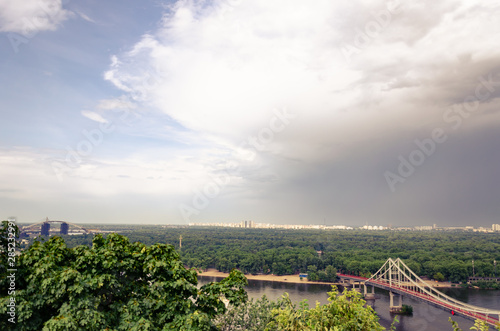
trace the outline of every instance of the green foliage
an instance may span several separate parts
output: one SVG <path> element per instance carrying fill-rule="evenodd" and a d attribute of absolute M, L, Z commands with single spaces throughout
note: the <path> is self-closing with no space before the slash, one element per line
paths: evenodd
<path fill-rule="evenodd" d="M 332 281 L 332 282 L 337 280 L 337 273 L 336 269 L 332 266 L 330 265 L 326 267 L 326 276 L 325 281 Z"/>
<path fill-rule="evenodd" d="M 391 324 L 391 326 L 389 330 L 391 331 L 395 331 L 396 329 L 397 322 L 398 324 L 399 322 L 399 321 L 397 317 L 398 316 L 395 316 Z"/>
<path fill-rule="evenodd" d="M 333 266 L 329 265 L 324 269 L 326 270 L 320 270 L 318 271 L 316 266 L 312 265 L 310 265 L 307 269 L 308 275 L 307 277 L 309 281 L 335 282 L 337 279 L 337 272 L 335 268 Z"/>
<path fill-rule="evenodd" d="M 479 320 L 475 320 L 475 321 L 474 325 L 469 329 L 471 330 L 484 331 L 488 331 L 489 329 L 489 327 L 487 323 L 483 321 Z M 454 331 L 461 331 L 463 330 L 459 327 L 457 322 L 452 320 L 452 319 L 450 316 L 448 320 L 451 323 Z M 500 330 L 500 325 L 498 325 L 494 328 L 497 330 Z"/>
<path fill-rule="evenodd" d="M 486 322 L 478 320 L 476 320 L 474 324 L 475 325 L 470 328 L 472 330 L 484 331 L 488 331 L 489 329 L 489 327 Z"/>
<path fill-rule="evenodd" d="M 444 275 L 440 272 L 437 272 L 432 278 L 437 281 L 444 281 L 445 279 Z"/>
<path fill-rule="evenodd" d="M 339 296 L 336 286 L 332 286 L 332 290 L 329 294 L 329 303 L 325 305 L 321 305 L 317 302 L 315 308 L 309 308 L 305 300 L 300 304 L 298 308 L 291 301 L 287 294 L 278 302 L 278 307 L 273 309 L 274 318 L 268 325 L 267 330 L 355 330 L 385 330 L 379 323 L 377 313 L 370 307 L 365 307 L 365 302 L 359 293 L 353 290 L 349 291 L 345 291 Z"/>
<path fill-rule="evenodd" d="M 492 281 L 476 281 L 478 282 L 473 282 L 469 285 L 474 286 L 476 286 L 482 289 L 491 289 L 500 290 L 500 282 Z"/>
<path fill-rule="evenodd" d="M 451 232 L 384 231 L 306 230 L 217 228 L 207 227 L 164 228 L 149 226 L 135 229 L 127 234 L 131 241 L 137 240 L 149 244 L 163 242 L 178 245 L 180 235 L 183 235 L 181 258 L 188 267 L 213 268 L 227 273 L 234 267 L 246 273 L 256 274 L 260 273 L 281 275 L 307 272 L 308 266 L 316 266 L 317 272 L 325 270 L 330 264 L 339 273 L 349 273 L 355 275 L 369 275 L 376 272 L 389 257 L 403 259 L 418 275 L 432 277 L 440 272 L 446 280 L 457 282 L 466 282 L 468 277 L 472 276 L 472 265 L 470 261 L 475 260 L 475 275 L 481 277 L 495 276 L 493 260 L 500 261 L 500 236 L 487 233 Z M 319 256 L 316 250 L 324 252 Z"/>
<path fill-rule="evenodd" d="M 309 265 L 307 268 L 307 277 L 309 281 L 318 281 L 319 279 L 319 277 L 317 271 L 317 267 L 314 265 Z"/>
<path fill-rule="evenodd" d="M 245 303 L 238 306 L 230 306 L 225 314 L 218 317 L 215 323 L 218 329 L 222 331 L 245 330 L 260 331 L 264 331 L 269 323 L 273 320 L 272 310 L 278 307 L 279 303 L 273 301 L 269 301 L 264 294 L 260 299 L 254 301 L 253 299 L 249 300 Z"/>
<path fill-rule="evenodd" d="M 355 275 L 369 275 L 375 273 L 389 257 L 400 257 L 418 275 L 432 278 L 439 273 L 447 280 L 455 282 L 466 282 L 468 277 L 472 276 L 472 265 L 470 261 L 475 260 L 475 275 L 481 277 L 493 277 L 495 273 L 493 260 L 500 261 L 500 236 L 488 233 L 454 232 L 378 231 L 312 230 L 252 229 L 201 227 L 191 227 L 165 228 L 158 226 L 109 226 L 100 226 L 106 230 L 115 230 L 124 231 L 131 241 L 139 241 L 147 245 L 158 243 L 167 243 L 178 247 L 180 234 L 183 236 L 181 258 L 186 266 L 204 269 L 213 268 L 223 272 L 228 272 L 234 268 L 250 274 L 273 274 L 280 275 L 307 272 L 308 266 L 317 266 L 318 279 L 330 264 L 339 273 L 349 273 Z M 66 242 L 69 247 L 85 244 L 91 244 L 92 235 L 85 236 L 64 236 Z M 322 250 L 322 254 L 318 255 L 317 250 Z"/>
<path fill-rule="evenodd" d="M 20 256 L 16 276 L 16 303 L 17 323 L 14 329 L 19 330 L 186 330 L 210 330 L 213 326 L 212 319 L 225 312 L 224 297 L 234 306 L 246 301 L 246 293 L 243 288 L 248 282 L 241 272 L 233 270 L 230 276 L 218 283 L 209 283 L 197 289 L 197 271 L 185 268 L 173 246 L 162 244 L 147 246 L 139 242 L 131 243 L 126 237 L 110 233 L 106 238 L 97 234 L 92 243 L 92 247 L 84 246 L 68 248 L 61 237 L 53 237 L 45 243 L 35 242 Z M 0 297 L 0 314 L 5 316 L 8 297 Z M 3 277 L 0 283 L 1 296 L 7 294 L 7 281 Z M 12 325 L 2 318 L 0 329 L 12 329 Z"/>
<path fill-rule="evenodd" d="M 410 305 L 403 304 L 402 306 L 401 313 L 401 314 L 406 315 L 412 315 L 413 313 L 413 307 Z"/>
<path fill-rule="evenodd" d="M 459 327 L 457 322 L 452 320 L 452 319 L 450 316 L 449 319 L 448 319 L 451 324 L 452 324 L 453 330 L 454 331 L 461 331 L 463 330 Z"/>

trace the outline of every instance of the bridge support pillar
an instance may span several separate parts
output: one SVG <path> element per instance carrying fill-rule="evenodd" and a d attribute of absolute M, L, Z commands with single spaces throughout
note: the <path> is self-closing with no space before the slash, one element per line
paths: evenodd
<path fill-rule="evenodd" d="M 390 312 L 393 313 L 397 313 L 401 312 L 402 308 L 402 295 L 395 293 L 394 294 L 391 290 L 390 295 Z M 394 298 L 396 295 L 398 298 L 398 303 L 396 306 L 394 303 Z"/>
<path fill-rule="evenodd" d="M 371 286 L 371 293 L 368 293 L 368 289 L 366 284 L 364 284 L 364 296 L 366 300 L 375 300 L 375 293 L 374 286 Z"/>
<path fill-rule="evenodd" d="M 362 291 L 362 282 L 358 282 L 354 281 L 353 285 L 353 289 L 356 290 L 356 291 L 361 293 Z M 356 282 L 358 285 L 358 287 L 356 287 Z"/>

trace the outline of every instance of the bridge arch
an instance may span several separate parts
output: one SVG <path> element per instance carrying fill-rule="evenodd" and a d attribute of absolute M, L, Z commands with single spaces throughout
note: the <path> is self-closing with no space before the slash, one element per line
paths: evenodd
<path fill-rule="evenodd" d="M 60 234 L 68 234 L 70 225 L 76 228 L 84 233 L 89 233 L 88 230 L 78 225 L 66 221 L 56 220 L 49 220 L 47 217 L 46 219 L 36 223 L 21 228 L 21 234 L 35 233 L 38 232 L 43 235 L 50 235 L 50 225 L 57 223 L 61 224 L 60 227 Z"/>

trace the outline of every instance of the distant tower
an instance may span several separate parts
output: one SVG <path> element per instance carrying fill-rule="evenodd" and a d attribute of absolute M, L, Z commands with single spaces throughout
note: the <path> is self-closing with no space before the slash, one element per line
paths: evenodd
<path fill-rule="evenodd" d="M 41 227 L 41 235 L 49 236 L 50 234 L 50 223 L 46 222 L 44 222 Z"/>
<path fill-rule="evenodd" d="M 68 223 L 64 222 L 62 224 L 61 222 L 60 230 L 60 234 L 62 234 L 67 235 L 69 231 L 69 227 Z"/>
<path fill-rule="evenodd" d="M 180 235 L 179 244 L 179 251 L 181 251 L 182 247 L 182 235 Z"/>

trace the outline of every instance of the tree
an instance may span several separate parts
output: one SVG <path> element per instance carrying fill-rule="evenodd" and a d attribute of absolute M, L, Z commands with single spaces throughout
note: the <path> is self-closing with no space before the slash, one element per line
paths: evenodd
<path fill-rule="evenodd" d="M 307 276 L 307 277 L 309 281 L 318 281 L 319 279 L 317 272 L 317 267 L 314 265 L 309 265 L 307 268 L 308 275 Z"/>
<path fill-rule="evenodd" d="M 444 279 L 445 279 L 443 274 L 439 272 L 438 271 L 435 275 L 434 273 L 433 279 L 437 281 L 444 281 Z"/>
<path fill-rule="evenodd" d="M 157 244 L 149 247 L 139 242 L 131 243 L 126 237 L 111 233 L 105 238 L 99 234 L 93 239 L 92 247 L 80 246 L 70 249 L 61 237 L 53 237 L 43 244 L 37 241 L 19 257 L 16 276 L 16 315 L 17 323 L 13 325 L 4 319 L 0 322 L 0 329 L 35 330 L 157 330 L 165 329 L 186 330 L 209 330 L 213 327 L 212 318 L 227 311 L 223 298 L 235 305 L 245 302 L 248 296 L 243 288 L 248 282 L 241 272 L 234 269 L 228 277 L 217 283 L 209 283 L 198 289 L 196 269 L 185 269 L 173 245 Z M 9 297 L 0 297 L 0 314 L 5 315 Z M 7 281 L 3 277 L 0 281 L 1 296 L 6 294 Z"/>
<path fill-rule="evenodd" d="M 332 286 L 332 291 L 328 292 L 329 296 L 329 303 L 325 305 L 320 305 L 318 301 L 314 308 L 309 309 L 306 300 L 301 303 L 298 308 L 291 301 L 286 293 L 278 304 L 278 308 L 273 309 L 274 317 L 272 321 L 268 324 L 268 330 L 356 330 L 385 330 L 379 323 L 377 313 L 370 307 L 365 307 L 365 301 L 361 298 L 361 294 L 353 290 L 349 291 L 345 291 L 339 296 L 336 286 Z"/>
<path fill-rule="evenodd" d="M 273 318 L 272 310 L 278 307 L 278 303 L 274 301 L 269 301 L 264 294 L 260 299 L 254 301 L 253 299 L 249 300 L 245 303 L 238 306 L 230 306 L 225 314 L 219 316 L 215 323 L 220 331 L 246 330 L 259 331 L 264 331 Z"/>
<path fill-rule="evenodd" d="M 331 281 L 332 282 L 336 281 L 337 277 L 337 272 L 335 268 L 332 266 L 330 265 L 326 267 L 326 271 L 327 281 Z"/>
<path fill-rule="evenodd" d="M 470 330 L 485 331 L 487 331 L 491 328 L 483 321 L 479 320 L 475 320 L 474 326 L 471 327 Z M 450 316 L 448 320 L 451 323 L 454 331 L 461 331 L 463 330 L 459 327 L 457 322 L 452 320 L 452 319 Z M 496 331 L 497 330 L 500 330 L 500 325 L 495 326 Z"/>

